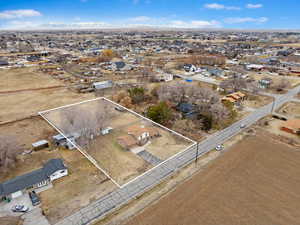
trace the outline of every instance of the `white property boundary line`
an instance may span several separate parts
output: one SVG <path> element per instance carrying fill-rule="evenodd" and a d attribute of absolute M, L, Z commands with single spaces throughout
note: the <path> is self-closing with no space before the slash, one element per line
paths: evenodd
<path fill-rule="evenodd" d="M 55 125 L 39 112 L 39 115 L 44 119 L 52 126 L 69 142 L 76 147 L 78 151 L 82 154 L 97 168 L 102 172 L 115 184 L 119 187 L 121 187 L 107 172 L 100 167 L 94 159 L 94 158 L 89 155 L 83 151 L 80 147 L 66 136 L 64 134 L 60 129 L 55 126 Z"/>
<path fill-rule="evenodd" d="M 123 106 L 104 97 L 100 97 L 98 98 L 92 99 L 79 102 L 59 107 L 43 111 L 37 113 L 44 119 L 60 133 L 66 140 L 74 145 L 79 151 L 82 154 L 97 168 L 102 172 L 115 184 L 120 188 L 122 188 L 148 173 L 154 169 L 158 167 L 177 156 L 181 154 L 190 148 L 194 146 L 197 142 L 175 131 L 170 129 L 143 116 Z M 57 127 L 49 120 L 42 114 L 44 114 L 57 110 L 77 105 L 94 101 L 98 101 L 96 100 L 104 100 L 112 104 L 124 109 L 129 112 L 139 117 L 152 123 L 161 128 L 179 136 L 191 142 L 192 142 L 192 144 L 183 150 L 168 158 L 162 162 L 148 170 L 142 174 L 134 178 L 126 183 L 122 185 L 120 185 L 103 169 L 99 166 L 95 159 L 84 151 L 75 143 L 71 140 Z"/>

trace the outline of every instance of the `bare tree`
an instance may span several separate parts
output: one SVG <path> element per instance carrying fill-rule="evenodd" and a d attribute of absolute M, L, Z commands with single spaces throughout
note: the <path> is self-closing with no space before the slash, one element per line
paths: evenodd
<path fill-rule="evenodd" d="M 220 87 L 228 92 L 234 92 L 239 91 L 245 89 L 247 89 L 247 84 L 246 80 L 242 78 L 235 77 L 230 79 L 225 80 L 220 83 Z"/>
<path fill-rule="evenodd" d="M 94 109 L 96 110 L 91 110 L 77 107 L 73 108 L 73 107 L 66 110 L 62 111 L 62 117 L 61 126 L 64 133 L 75 136 L 77 138 L 76 142 L 81 146 L 89 147 L 90 144 L 95 137 L 101 134 L 101 131 L 107 127 L 112 117 L 112 113 L 113 111 L 109 109 L 109 105 L 101 100 L 95 104 Z"/>
<path fill-rule="evenodd" d="M 15 137 L 13 136 L 0 136 L 0 171 L 3 172 L 8 172 L 6 171 L 10 168 L 14 168 L 17 160 L 17 156 L 19 148 L 19 145 Z"/>
<path fill-rule="evenodd" d="M 278 91 L 282 91 L 290 87 L 291 85 L 289 81 L 285 78 L 282 78 L 278 83 L 273 85 L 273 89 L 274 88 Z"/>

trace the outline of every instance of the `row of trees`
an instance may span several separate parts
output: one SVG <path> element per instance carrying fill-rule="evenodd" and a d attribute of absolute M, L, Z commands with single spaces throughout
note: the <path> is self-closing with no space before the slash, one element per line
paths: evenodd
<path fill-rule="evenodd" d="M 228 120 L 233 118 L 235 114 L 232 113 L 234 107 L 228 107 L 222 104 L 220 100 L 220 96 L 215 92 L 208 88 L 191 85 L 186 83 L 178 82 L 179 83 L 174 83 L 162 85 L 156 90 L 159 101 L 166 103 L 161 103 L 155 108 L 150 108 L 149 110 L 152 114 L 153 109 L 157 110 L 162 108 L 166 111 L 167 106 L 175 107 L 182 103 L 188 103 L 194 105 L 194 111 L 199 115 L 193 120 L 197 125 L 197 127 L 204 130 L 208 130 L 214 127 L 224 126 Z M 155 113 L 161 115 L 159 114 L 165 115 L 165 113 Z M 172 117 L 168 115 L 166 118 L 167 119 Z"/>

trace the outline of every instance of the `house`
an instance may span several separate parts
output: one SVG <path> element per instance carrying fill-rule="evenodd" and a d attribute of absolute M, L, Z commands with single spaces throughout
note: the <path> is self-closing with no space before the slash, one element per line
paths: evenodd
<path fill-rule="evenodd" d="M 8 62 L 4 60 L 0 60 L 0 67 L 3 66 L 8 66 L 10 64 Z"/>
<path fill-rule="evenodd" d="M 187 72 L 196 72 L 197 69 L 196 66 L 195 66 L 192 64 L 185 64 L 183 67 L 183 69 Z"/>
<path fill-rule="evenodd" d="M 185 117 L 191 119 L 197 116 L 197 112 L 195 108 L 195 105 L 188 103 L 180 103 L 177 107 L 176 106 L 177 110 L 181 112 L 184 116 Z"/>
<path fill-rule="evenodd" d="M 18 176 L 10 180 L 0 183 L 0 196 L 3 200 L 8 198 L 11 199 L 16 198 L 22 195 L 27 190 L 32 189 L 36 189 L 45 186 L 49 184 L 54 180 L 58 179 L 64 176 L 68 175 L 68 169 L 64 164 L 62 159 L 51 159 L 41 168 L 20 176 Z"/>
<path fill-rule="evenodd" d="M 261 71 L 264 67 L 263 65 L 255 64 L 248 64 L 250 65 L 246 65 L 246 69 L 249 70 L 257 71 Z"/>
<path fill-rule="evenodd" d="M 115 71 L 128 70 L 130 69 L 129 65 L 126 65 L 126 63 L 122 61 L 119 61 L 112 63 L 111 68 Z"/>
<path fill-rule="evenodd" d="M 64 137 L 66 136 L 60 135 L 62 134 L 58 134 L 52 137 L 52 138 L 55 145 L 58 146 L 64 147 L 71 150 L 75 148 L 75 146 L 73 144 L 78 137 L 79 139 L 79 135 L 77 134 L 71 134 L 67 136 L 67 138 Z"/>
<path fill-rule="evenodd" d="M 132 126 L 127 128 L 127 135 L 122 136 L 117 139 L 119 140 L 117 140 L 120 145 L 125 148 L 128 149 L 132 148 L 134 146 L 140 146 L 145 145 L 148 141 L 149 140 L 155 137 L 161 136 L 160 135 L 157 129 L 153 127 L 147 127 L 135 125 Z"/>
<path fill-rule="evenodd" d="M 300 135 L 300 119 L 291 119 L 289 120 L 285 122 L 284 121 L 282 125 L 281 126 L 281 130 L 285 131 L 292 134 L 296 134 Z"/>
<path fill-rule="evenodd" d="M 165 82 L 172 81 L 174 78 L 173 74 L 165 73 L 160 73 L 156 75 L 155 78 L 156 81 L 163 81 Z"/>
<path fill-rule="evenodd" d="M 263 89 L 268 88 L 271 86 L 272 82 L 273 82 L 271 78 L 264 78 L 258 81 L 260 89 L 261 88 L 265 88 Z"/>
<path fill-rule="evenodd" d="M 224 102 L 228 101 L 229 102 L 236 104 L 240 104 L 241 102 L 245 100 L 246 96 L 246 95 L 239 91 L 239 92 L 232 93 L 223 97 L 221 101 Z"/>
<path fill-rule="evenodd" d="M 113 86 L 113 82 L 110 80 L 108 81 L 95 82 L 92 84 L 92 88 L 96 89 L 97 90 L 105 89 L 107 88 L 111 88 Z"/>
<path fill-rule="evenodd" d="M 114 129 L 112 127 L 109 127 L 101 129 L 101 134 L 104 135 L 108 134 Z"/>
<path fill-rule="evenodd" d="M 211 69 L 207 71 L 212 75 L 210 76 L 213 76 L 220 77 L 225 76 L 225 72 L 223 70 L 215 68 L 216 69 Z"/>

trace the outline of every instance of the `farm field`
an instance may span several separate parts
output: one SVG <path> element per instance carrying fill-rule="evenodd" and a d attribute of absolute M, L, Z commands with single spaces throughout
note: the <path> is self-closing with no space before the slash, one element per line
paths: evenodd
<path fill-rule="evenodd" d="M 123 223 L 127 225 L 151 225 L 155 224 L 172 225 L 214 225 L 221 224 L 225 225 L 240 224 L 299 224 L 300 218 L 300 180 L 298 174 L 299 168 L 300 152 L 296 149 L 277 141 L 265 132 L 258 131 L 255 135 L 246 137 L 238 143 L 232 146 L 231 149 L 209 164 L 205 169 L 194 176 L 189 180 L 179 186 L 172 192 L 167 195 L 147 208 L 137 216 Z"/>

